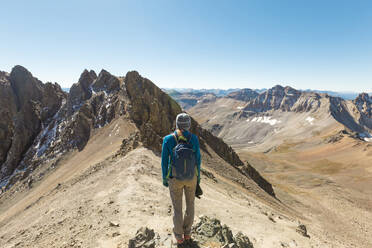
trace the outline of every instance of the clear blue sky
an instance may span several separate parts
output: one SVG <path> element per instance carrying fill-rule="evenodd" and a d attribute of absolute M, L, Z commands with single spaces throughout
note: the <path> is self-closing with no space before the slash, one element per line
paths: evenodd
<path fill-rule="evenodd" d="M 288 85 L 301 89 L 310 88 L 343 91 L 365 91 L 372 92 L 372 1 L 326 1 L 304 0 L 210 1 L 173 1 L 153 0 L 113 1 L 76 0 L 50 1 L 10 0 L 1 2 L 0 27 L 0 70 L 10 71 L 15 64 L 23 65 L 42 81 L 53 81 L 67 87 L 76 82 L 84 68 L 93 69 L 98 72 L 102 67 L 116 75 L 125 75 L 128 70 L 136 70 L 161 87 L 224 88 L 267 88 L 277 84 Z"/>

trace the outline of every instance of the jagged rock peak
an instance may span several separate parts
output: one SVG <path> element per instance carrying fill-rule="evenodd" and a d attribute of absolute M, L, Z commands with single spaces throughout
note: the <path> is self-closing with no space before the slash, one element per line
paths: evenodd
<path fill-rule="evenodd" d="M 25 67 L 24 67 L 20 65 L 17 65 L 13 67 L 11 73 L 11 74 L 20 75 L 24 75 L 32 77 L 31 71 L 30 73 Z"/>
<path fill-rule="evenodd" d="M 95 71 L 94 70 L 90 70 L 89 73 L 90 74 L 92 78 L 96 79 L 97 77 L 97 75 Z"/>
<path fill-rule="evenodd" d="M 369 93 L 363 93 L 365 92 L 361 93 L 355 98 L 357 99 L 353 100 L 357 103 L 362 102 L 367 102 L 372 103 L 372 95 L 371 97 L 367 94 Z"/>
<path fill-rule="evenodd" d="M 273 90 L 284 90 L 284 87 L 281 85 L 278 84 L 274 86 L 270 89 Z"/>
<path fill-rule="evenodd" d="M 368 128 L 372 129 L 372 97 L 371 97 L 366 93 L 362 93 L 358 95 L 358 97 L 354 100 L 353 101 L 354 103 L 358 109 L 361 115 L 360 120 L 360 122 L 364 123 Z"/>
<path fill-rule="evenodd" d="M 9 77 L 10 83 L 13 90 L 16 96 L 17 104 L 18 111 L 24 104 L 30 100 L 40 100 L 42 97 L 42 83 L 38 79 L 33 77 L 31 73 L 25 68 L 17 64 L 12 70 Z"/>
<path fill-rule="evenodd" d="M 0 71 L 0 80 L 5 80 L 5 78 L 9 77 L 9 73 L 8 73 L 4 71 Z"/>
<path fill-rule="evenodd" d="M 148 79 L 141 77 L 137 71 L 131 71 L 126 74 L 124 81 L 128 95 L 132 103 L 132 109 L 130 112 L 133 119 L 138 126 L 141 126 L 146 124 L 150 124 L 156 133 L 162 137 L 168 134 L 174 126 L 173 125 L 176 115 L 182 111 L 179 105 L 170 97 Z"/>
<path fill-rule="evenodd" d="M 260 94 L 255 98 L 248 102 L 244 110 L 259 112 L 263 112 L 271 110 L 277 110 L 279 109 L 283 111 L 290 111 L 292 107 L 301 95 L 301 91 L 299 91 L 288 86 L 284 87 L 280 85 L 277 85 Z"/>
<path fill-rule="evenodd" d="M 94 81 L 92 85 L 92 89 L 96 92 L 101 91 L 105 91 L 109 93 L 113 92 L 114 91 L 118 91 L 120 88 L 120 80 L 115 76 L 114 76 L 108 72 L 106 70 L 102 69 L 98 76 L 98 78 Z"/>
<path fill-rule="evenodd" d="M 69 93 L 68 100 L 68 109 L 69 113 L 72 113 L 76 108 L 81 106 L 82 102 L 91 98 L 92 94 L 91 85 L 97 78 L 96 74 L 93 70 L 89 71 L 85 69 L 80 76 L 79 81 L 71 86 Z"/>
<path fill-rule="evenodd" d="M 286 86 L 284 87 L 280 85 L 275 85 L 275 86 L 269 89 L 265 92 L 264 92 L 260 94 L 265 94 L 267 92 L 276 94 L 274 93 L 282 93 L 289 94 L 294 93 L 299 94 L 302 92 L 300 91 L 295 89 L 289 86 Z"/>
<path fill-rule="evenodd" d="M 78 84 L 81 84 L 83 87 L 88 88 L 97 77 L 96 73 L 92 70 L 88 71 L 89 70 L 85 69 L 80 76 L 79 81 L 78 79 Z"/>
<path fill-rule="evenodd" d="M 18 92 L 20 90 L 24 91 L 26 90 L 21 90 L 24 88 L 28 90 L 28 96 L 31 97 L 33 96 L 29 94 L 34 93 L 39 90 L 42 85 L 42 82 L 37 79 L 38 78 L 33 77 L 32 73 L 22 66 L 18 65 L 14 66 L 9 76 L 12 87 L 12 88 Z"/>

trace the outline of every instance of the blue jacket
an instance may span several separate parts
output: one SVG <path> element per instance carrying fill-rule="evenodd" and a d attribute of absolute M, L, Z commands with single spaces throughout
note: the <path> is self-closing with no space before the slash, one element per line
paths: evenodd
<path fill-rule="evenodd" d="M 164 137 L 162 147 L 162 159 L 161 163 L 162 167 L 162 176 L 163 180 L 167 180 L 167 178 L 168 170 L 171 169 L 171 162 L 173 159 L 173 149 L 177 144 L 175 137 L 171 134 Z M 189 139 L 190 135 L 192 135 L 191 138 L 190 142 L 193 146 L 193 150 L 196 151 L 197 173 L 198 177 L 198 181 L 200 181 L 200 173 L 201 157 L 200 152 L 199 141 L 196 135 L 188 131 L 183 131 L 182 133 L 185 138 Z M 172 176 L 172 170 L 170 170 L 170 175 L 168 176 Z"/>

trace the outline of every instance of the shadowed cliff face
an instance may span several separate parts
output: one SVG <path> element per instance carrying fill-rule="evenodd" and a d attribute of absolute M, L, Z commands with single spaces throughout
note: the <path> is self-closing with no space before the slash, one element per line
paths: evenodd
<path fill-rule="evenodd" d="M 177 115 L 182 111 L 178 104 L 171 98 L 149 80 L 140 76 L 137 71 L 127 72 L 127 74 L 124 81 L 128 95 L 131 101 L 131 109 L 130 113 L 132 118 L 139 127 L 147 123 L 151 124 L 154 131 L 162 137 L 168 134 L 175 126 L 174 122 Z"/>
<path fill-rule="evenodd" d="M 96 73 L 93 71 L 84 70 L 79 79 L 78 83 L 73 84 L 69 91 L 69 95 L 67 103 L 68 110 L 69 114 L 73 113 L 75 109 L 73 108 L 77 108 L 80 107 L 83 102 L 91 98 L 92 94 L 91 85 L 93 82 L 97 77 Z"/>
<path fill-rule="evenodd" d="M 9 75 L 4 73 L 1 77 L 0 88 L 0 112 L 2 117 L 0 121 L 0 135 L 1 139 L 0 152 L 0 164 L 1 166 L 0 179 L 11 175 L 27 150 L 31 145 L 34 139 L 41 130 L 43 126 L 48 125 L 50 119 L 58 111 L 62 104 L 63 99 L 65 99 L 65 94 L 58 85 L 49 83 L 43 85 L 40 81 L 33 77 L 31 73 L 21 66 L 15 66 Z"/>
<path fill-rule="evenodd" d="M 14 126 L 12 120 L 16 112 L 16 98 L 11 87 L 9 80 L 9 74 L 4 72 L 0 72 L 0 117 L 1 115 L 0 122 L 0 166 L 6 160 L 7 154 L 9 150 L 12 143 L 12 137 L 14 133 Z"/>

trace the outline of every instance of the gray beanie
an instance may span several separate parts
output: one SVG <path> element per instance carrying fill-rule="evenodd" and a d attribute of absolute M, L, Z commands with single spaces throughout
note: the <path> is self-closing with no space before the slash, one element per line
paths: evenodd
<path fill-rule="evenodd" d="M 185 130 L 189 130 L 191 125 L 191 119 L 189 115 L 185 113 L 180 113 L 182 114 L 178 114 L 176 118 L 176 128 L 179 129 Z"/>

